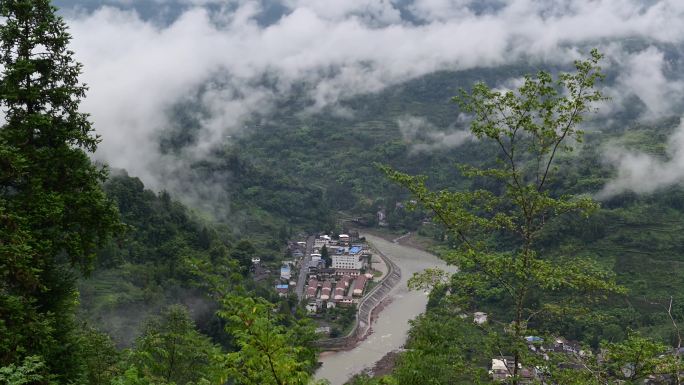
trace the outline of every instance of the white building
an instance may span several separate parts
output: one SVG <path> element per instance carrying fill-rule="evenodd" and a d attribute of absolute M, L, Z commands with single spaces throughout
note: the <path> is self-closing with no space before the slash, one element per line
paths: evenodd
<path fill-rule="evenodd" d="M 326 235 L 324 235 L 314 240 L 314 247 L 315 249 L 319 249 L 323 247 L 325 245 L 329 245 L 331 240 L 330 236 Z"/>
<path fill-rule="evenodd" d="M 491 369 L 489 373 L 495 381 L 502 381 L 506 379 L 511 376 L 509 370 L 509 364 L 506 359 L 491 359 Z"/>
<path fill-rule="evenodd" d="M 481 325 L 486 323 L 488 318 L 487 313 L 481 312 L 475 312 L 473 315 L 473 320 L 475 324 Z"/>
<path fill-rule="evenodd" d="M 288 281 L 290 280 L 291 276 L 291 269 L 289 265 L 284 265 L 281 267 L 280 274 L 281 279 Z"/>
<path fill-rule="evenodd" d="M 332 268 L 337 269 L 350 269 L 359 270 L 363 268 L 363 258 L 359 255 L 336 255 L 338 254 L 332 256 Z"/>

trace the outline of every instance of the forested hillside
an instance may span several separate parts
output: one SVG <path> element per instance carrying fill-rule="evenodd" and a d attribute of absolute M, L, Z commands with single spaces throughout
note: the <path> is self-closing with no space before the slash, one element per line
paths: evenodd
<path fill-rule="evenodd" d="M 226 150 L 230 154 L 290 180 L 304 189 L 317 189 L 325 200 L 329 215 L 337 211 L 363 218 L 363 223 L 377 225 L 377 210 L 386 210 L 390 229 L 417 231 L 442 241 L 443 233 L 430 225 L 420 231 L 425 212 L 412 212 L 404 208 L 410 199 L 408 193 L 387 180 L 377 165 L 388 165 L 411 174 L 427 175 L 429 185 L 435 188 L 459 189 L 471 186 L 471 182 L 461 177 L 456 167 L 457 163 L 483 165 L 494 161 L 496 148 L 465 139 L 457 145 L 445 145 L 443 135 L 436 141 L 430 132 L 456 132 L 465 128 L 459 121 L 459 109 L 451 100 L 461 87 L 467 88 L 480 79 L 494 85 L 530 70 L 524 66 L 506 69 L 436 73 L 401 85 L 378 94 L 362 96 L 345 102 L 354 112 L 350 117 L 336 117 L 332 112 L 299 116 L 285 104 L 271 123 L 260 125 Z M 671 187 L 648 194 L 622 193 L 600 201 L 601 209 L 588 219 L 570 218 L 551 224 L 541 243 L 550 255 L 581 255 L 596 259 L 617 274 L 619 282 L 630 289 L 628 297 L 612 303 L 617 312 L 582 334 L 595 343 L 605 336 L 602 329 L 613 330 L 619 326 L 623 337 L 628 326 L 659 338 L 669 338 L 669 319 L 660 305 L 671 296 L 680 297 L 677 286 L 684 273 L 680 225 L 684 220 L 681 204 L 684 194 L 680 187 Z M 603 160 L 611 145 L 617 144 L 666 159 L 667 139 L 680 123 L 679 117 L 662 118 L 644 123 L 633 120 L 639 108 L 636 101 L 636 108 L 607 120 L 598 116 L 589 121 L 585 138 L 575 151 L 559 159 L 561 174 L 551 182 L 553 192 L 574 194 L 595 194 L 616 175 L 614 168 Z M 293 206 L 300 215 L 314 209 L 320 199 L 296 199 L 301 206 L 282 204 L 269 207 L 269 212 L 287 220 L 297 218 L 288 209 Z M 237 193 L 245 198 L 278 194 L 279 190 L 267 183 Z M 402 122 L 413 115 L 425 119 L 417 135 L 401 130 Z M 297 192 L 289 191 L 289 197 L 297 196 Z M 648 271 L 638 267 L 648 263 Z M 684 305 L 684 297 L 674 301 Z"/>
<path fill-rule="evenodd" d="M 679 326 L 684 320 L 684 171 L 684 122 L 681 36 L 625 18 L 616 32 L 567 37 L 555 29 L 547 42 L 532 31 L 566 12 L 587 17 L 589 7 L 540 6 L 530 12 L 544 21 L 510 36 L 461 46 L 461 42 L 527 22 L 526 2 L 474 1 L 446 17 L 421 1 L 360 2 L 348 6 L 292 1 L 219 2 L 213 1 L 55 1 L 62 13 L 48 0 L 0 0 L 0 385 L 88 384 L 93 385 L 312 385 L 319 360 L 315 331 L 304 302 L 273 290 L 282 264 L 291 257 L 288 242 L 356 226 L 398 236 L 407 232 L 430 240 L 431 250 L 459 268 L 450 274 L 430 269 L 409 281 L 412 290 L 430 291 L 427 310 L 412 322 L 409 337 L 391 373 L 380 379 L 357 377 L 357 384 L 417 384 L 523 383 L 530 378 L 552 384 L 679 384 L 682 380 L 682 337 Z M 632 2 L 636 17 L 676 14 L 674 1 Z M 441 28 L 466 25 L 461 17 L 488 23 L 473 32 Z M 81 59 L 91 65 L 92 99 L 83 81 Z M 74 45 L 63 15 L 83 34 Z M 615 11 L 613 1 L 587 2 Z M 448 36 L 449 42 L 430 46 L 436 36 Z M 546 350 L 552 342 L 562 352 Z M 493 378 L 498 363 L 502 378 Z M 500 16 L 507 22 L 487 24 Z M 446 49 L 458 40 L 459 50 Z"/>
<path fill-rule="evenodd" d="M 211 318 L 217 305 L 209 301 L 206 291 L 202 291 L 187 262 L 191 259 L 199 259 L 216 264 L 217 269 L 228 267 L 231 262 L 228 258 L 232 239 L 229 234 L 218 232 L 215 227 L 192 217 L 190 211 L 165 193 L 158 195 L 145 189 L 141 181 L 123 174 L 111 177 L 105 185 L 105 192 L 117 205 L 126 228 L 125 232 L 98 253 L 97 267 L 90 277 L 81 281 L 80 287 L 82 315 L 99 328 L 108 332 L 119 344 L 130 345 L 139 333 L 143 322 L 169 304 L 182 303 L 192 308 L 194 318 L 199 319 Z"/>
<path fill-rule="evenodd" d="M 146 189 L 141 181 L 121 171 L 112 176 L 107 168 L 90 160 L 101 139 L 94 133 L 88 115 L 78 109 L 87 88 L 77 79 L 82 67 L 67 48 L 70 38 L 65 24 L 49 1 L 0 1 L 0 59 L 3 69 L 0 91 L 4 122 L 0 130 L 0 375 L 0 384 L 139 384 L 308 383 L 316 364 L 313 329 L 294 301 L 282 299 L 250 278 L 250 268 L 256 255 L 279 266 L 280 251 L 289 234 L 284 226 L 279 236 L 265 231 L 253 231 L 254 243 L 231 227 L 205 221 L 165 192 L 155 193 Z"/>

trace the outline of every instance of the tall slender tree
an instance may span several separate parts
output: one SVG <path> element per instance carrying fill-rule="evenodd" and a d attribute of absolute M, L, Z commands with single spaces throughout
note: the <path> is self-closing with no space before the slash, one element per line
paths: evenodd
<path fill-rule="evenodd" d="M 596 262 L 571 256 L 559 259 L 547 257 L 537 241 L 549 222 L 568 213 L 585 216 L 590 214 L 599 206 L 589 196 L 570 196 L 551 188 L 551 183 L 557 175 L 557 161 L 560 154 L 571 150 L 573 143 L 582 139 L 582 132 L 578 126 L 597 103 L 605 99 L 595 83 L 603 78 L 599 64 L 602 55 L 594 50 L 588 59 L 575 62 L 576 71 L 555 76 L 542 70 L 535 76 L 526 76 L 517 90 L 500 91 L 479 83 L 469 93 L 464 91 L 453 100 L 472 117 L 470 130 L 474 136 L 498 149 L 499 157 L 488 167 L 461 166 L 461 172 L 483 187 L 467 191 L 433 191 L 426 187 L 425 178 L 411 176 L 385 168 L 391 178 L 409 189 L 417 200 L 434 213 L 436 219 L 449 231 L 458 246 L 448 254 L 448 261 L 459 266 L 460 270 L 449 282 L 455 303 L 464 310 L 475 310 L 485 300 L 499 299 L 504 309 L 498 320 L 507 325 L 502 331 L 492 327 L 493 337 L 499 339 L 493 352 L 500 356 L 511 355 L 512 363 L 507 384 L 521 383 L 521 368 L 534 367 L 535 357 L 530 356 L 524 336 L 554 331 L 535 328 L 541 316 L 570 316 L 584 310 L 586 303 L 607 293 L 620 293 L 624 290 L 615 284 L 614 274 L 603 270 Z M 443 272 L 429 271 L 411 281 L 417 287 L 442 282 Z"/>
<path fill-rule="evenodd" d="M 78 349 L 74 335 L 73 312 L 78 297 L 74 282 L 77 271 L 87 273 L 91 268 L 95 249 L 104 243 L 118 227 L 118 212 L 101 190 L 101 183 L 106 177 L 106 169 L 92 164 L 87 153 L 95 151 L 100 138 L 94 134 L 87 115 L 79 111 L 79 104 L 87 89 L 78 79 L 82 68 L 68 48 L 70 39 L 65 22 L 57 15 L 49 0 L 1 0 L 0 5 L 0 65 L 2 69 L 0 80 L 0 105 L 4 119 L 0 128 L 0 367 L 21 361 L 28 356 L 39 356 L 44 359 L 50 372 L 61 382 L 73 381 L 83 373 L 77 361 Z"/>

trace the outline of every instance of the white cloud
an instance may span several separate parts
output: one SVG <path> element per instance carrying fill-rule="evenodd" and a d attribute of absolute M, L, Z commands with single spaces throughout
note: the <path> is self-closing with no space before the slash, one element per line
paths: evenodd
<path fill-rule="evenodd" d="M 353 16 L 361 19 L 370 24 L 384 25 L 401 22 L 401 17 L 400 12 L 390 0 L 328 0 L 324 1 L 316 0 L 284 0 L 283 4 L 293 10 L 306 8 L 311 10 L 323 19 L 341 21 Z"/>
<path fill-rule="evenodd" d="M 217 3 L 209 0 L 186 0 L 192 6 L 168 26 L 145 21 L 132 12 L 104 6 L 93 13 L 71 15 L 68 20 L 74 38 L 72 45 L 85 70 L 83 78 L 91 87 L 82 109 L 92 114 L 96 129 L 104 138 L 96 157 L 138 175 L 157 189 L 169 184 L 160 174 L 160 162 L 165 162 L 164 168 L 183 167 L 184 159 L 203 156 L 213 146 L 221 143 L 226 136 L 241 129 L 254 111 L 266 112 L 296 85 L 306 84 L 313 110 L 336 105 L 341 98 L 381 90 L 388 86 L 438 70 L 460 70 L 501 65 L 518 61 L 567 63 L 589 46 L 616 47 L 616 40 L 635 37 L 658 44 L 681 45 L 684 39 L 684 3 L 679 0 L 654 0 L 649 7 L 639 0 L 492 0 L 485 4 L 477 1 L 413 0 L 403 9 L 422 21 L 417 25 L 401 19 L 401 9 L 395 0 L 281 0 L 289 12 L 265 27 L 256 20 L 264 4 L 248 0 L 226 2 L 214 14 L 200 4 Z M 631 54 L 619 48 L 617 66 L 624 69 L 617 83 L 627 92 L 637 92 L 653 114 L 665 113 L 681 102 L 682 85 L 666 77 L 668 63 L 656 47 Z M 157 137 L 169 124 L 168 109 L 218 78 L 200 100 L 209 115 L 203 118 L 198 142 L 184 154 L 181 160 L 162 157 L 158 150 Z M 446 134 L 437 142 L 456 143 L 464 139 L 456 134 Z M 273 82 L 269 88 L 258 83 L 265 75 Z"/>
<path fill-rule="evenodd" d="M 684 92 L 684 84 L 683 80 L 668 79 L 664 72 L 668 65 L 665 61 L 663 52 L 653 46 L 625 58 L 625 69 L 618 77 L 619 90 L 639 97 L 645 104 L 651 117 L 665 114 L 680 106 Z"/>
<path fill-rule="evenodd" d="M 404 140 L 410 144 L 410 148 L 412 152 L 429 152 L 437 150 L 442 150 L 460 146 L 466 142 L 473 139 L 473 135 L 468 130 L 452 130 L 446 131 L 440 129 L 431 123 L 426 118 L 410 115 L 406 115 L 397 119 L 397 124 Z"/>
<path fill-rule="evenodd" d="M 639 193 L 651 193 L 659 189 L 684 182 L 684 119 L 670 138 L 667 148 L 666 157 L 662 158 L 643 153 L 625 150 L 624 148 L 612 146 L 606 149 L 607 160 L 617 169 L 617 177 L 609 182 L 598 194 L 598 198 L 607 198 L 628 191 Z"/>

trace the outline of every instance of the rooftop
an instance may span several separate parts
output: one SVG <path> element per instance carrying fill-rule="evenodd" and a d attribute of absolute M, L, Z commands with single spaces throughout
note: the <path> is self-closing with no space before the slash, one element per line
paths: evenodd
<path fill-rule="evenodd" d="M 361 275 L 354 281 L 354 290 L 363 290 L 364 287 L 366 283 L 367 279 L 365 276 Z"/>

